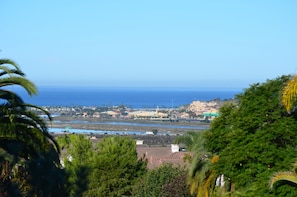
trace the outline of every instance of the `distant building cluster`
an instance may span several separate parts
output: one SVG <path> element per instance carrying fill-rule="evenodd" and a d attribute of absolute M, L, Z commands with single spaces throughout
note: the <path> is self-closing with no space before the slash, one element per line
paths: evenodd
<path fill-rule="evenodd" d="M 218 109 L 220 105 L 219 106 L 218 102 L 214 101 L 205 102 L 201 101 L 193 101 L 189 106 L 186 111 L 196 115 L 197 116 L 201 116 L 211 118 L 217 117 L 218 115 Z"/>
<path fill-rule="evenodd" d="M 188 106 L 183 106 L 179 108 L 175 108 L 165 109 L 161 108 L 151 109 L 134 109 L 128 108 L 124 106 L 102 107 L 96 107 L 92 106 L 90 107 L 86 106 L 68 107 L 44 107 L 44 109 L 48 111 L 53 115 L 75 117 L 91 118 L 129 119 L 140 119 L 163 120 L 167 120 L 190 119 L 197 119 L 201 120 L 206 119 L 210 120 L 218 116 L 218 109 L 221 105 L 221 101 L 194 101 Z"/>

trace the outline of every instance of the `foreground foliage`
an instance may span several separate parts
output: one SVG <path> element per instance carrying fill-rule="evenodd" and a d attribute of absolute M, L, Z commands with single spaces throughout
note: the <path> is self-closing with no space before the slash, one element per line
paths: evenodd
<path fill-rule="evenodd" d="M 177 137 L 175 141 L 176 143 L 180 143 L 184 144 L 191 153 L 187 158 L 189 160 L 190 164 L 188 168 L 187 183 L 190 187 L 190 193 L 198 197 L 212 196 L 215 192 L 216 174 L 213 165 L 218 159 L 218 156 L 211 153 L 206 150 L 204 144 L 205 144 L 205 140 L 203 136 L 206 131 L 196 132 L 190 131 L 181 136 Z"/>
<path fill-rule="evenodd" d="M 64 161 L 65 169 L 67 174 L 68 186 L 67 185 L 69 196 L 111 196 L 132 196 L 132 188 L 140 176 L 141 177 L 146 171 L 146 162 L 142 159 L 138 159 L 136 149 L 136 144 L 133 138 L 116 136 L 112 137 L 107 137 L 98 142 L 96 146 L 94 146 L 91 140 L 82 135 L 67 135 L 58 139 L 58 142 L 68 151 L 64 156 Z"/>
<path fill-rule="evenodd" d="M 43 196 L 62 195 L 64 182 L 63 175 L 63 171 L 60 167 L 59 154 L 59 147 L 53 138 L 48 132 L 46 122 L 36 114 L 32 112 L 29 108 L 34 108 L 43 112 L 51 119 L 50 115 L 40 107 L 28 104 L 23 101 L 21 97 L 9 89 L 12 86 L 19 86 L 27 91 L 28 95 L 33 95 L 37 93 L 37 89 L 33 83 L 27 79 L 16 63 L 7 59 L 0 59 L 0 123 L 0 163 L 1 179 L 0 196 Z"/>
<path fill-rule="evenodd" d="M 146 175 L 140 179 L 138 183 L 134 186 L 134 192 L 133 196 L 138 197 L 153 197 L 151 196 L 158 197 L 190 197 L 189 188 L 186 183 L 186 170 L 180 167 L 168 164 L 164 164 L 158 168 L 148 171 Z"/>
<path fill-rule="evenodd" d="M 220 110 L 220 116 L 214 120 L 211 125 L 210 130 L 205 133 L 206 147 L 210 152 L 219 156 L 218 160 L 214 166 L 217 175 L 224 174 L 226 178 L 225 190 L 239 196 L 297 196 L 296 189 L 288 185 L 279 185 L 272 190 L 269 189 L 268 184 L 271 175 L 275 172 L 285 168 L 294 161 L 297 151 L 297 136 L 296 132 L 297 128 L 296 113 L 287 114 L 279 99 L 283 84 L 290 78 L 286 76 L 282 76 L 274 80 L 269 80 L 265 83 L 261 84 L 254 84 L 241 94 L 237 95 L 237 103 L 226 103 Z"/>
<path fill-rule="evenodd" d="M 64 135 L 66 136 L 56 138 L 63 151 L 62 154 L 62 162 L 65 168 L 66 172 L 66 180 L 67 178 L 66 186 L 66 190 L 69 196 L 82 196 L 85 191 L 86 191 L 88 187 L 91 161 L 92 157 L 95 153 L 92 142 L 83 135 Z"/>
<path fill-rule="evenodd" d="M 97 144 L 97 149 L 98 153 L 93 157 L 92 164 L 92 170 L 90 178 L 90 182 L 88 190 L 85 196 L 131 196 L 132 190 L 132 186 L 136 183 L 137 179 L 145 173 L 146 169 L 146 162 L 142 160 L 143 159 L 138 160 L 136 149 L 136 143 L 132 138 L 115 136 L 116 137 L 109 137 L 105 138 Z"/>

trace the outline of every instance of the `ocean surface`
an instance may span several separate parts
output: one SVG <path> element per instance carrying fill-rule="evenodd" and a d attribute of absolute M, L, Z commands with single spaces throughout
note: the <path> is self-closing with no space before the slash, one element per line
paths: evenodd
<path fill-rule="evenodd" d="M 235 95 L 241 92 L 237 90 L 210 90 L 202 89 L 204 90 L 184 89 L 148 88 L 144 89 L 136 88 L 99 88 L 91 87 L 93 88 L 71 87 L 61 87 L 57 88 L 53 87 L 38 87 L 38 95 L 30 97 L 24 90 L 16 88 L 11 90 L 17 93 L 28 103 L 40 106 L 110 106 L 123 105 L 134 108 L 166 108 L 177 107 L 189 104 L 193 101 L 198 100 L 203 101 L 207 101 L 219 98 L 221 100 L 234 98 Z"/>

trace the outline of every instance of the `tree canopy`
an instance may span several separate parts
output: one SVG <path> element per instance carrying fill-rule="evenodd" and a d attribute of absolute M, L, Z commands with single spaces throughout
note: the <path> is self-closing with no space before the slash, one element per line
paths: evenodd
<path fill-rule="evenodd" d="M 106 137 L 96 143 L 91 141 L 90 139 L 83 135 L 70 134 L 63 137 L 59 137 L 57 141 L 67 151 L 64 154 L 64 163 L 67 176 L 67 190 L 70 196 L 111 196 L 131 196 L 133 186 L 137 181 L 146 171 L 146 161 L 138 158 L 136 150 L 136 143 L 132 138 L 120 136 Z"/>
<path fill-rule="evenodd" d="M 146 171 L 146 162 L 142 159 L 138 159 L 136 148 L 136 143 L 133 139 L 129 137 L 114 136 L 105 138 L 97 143 L 97 154 L 93 157 L 92 168 L 89 187 L 87 193 L 86 191 L 86 196 L 108 196 L 112 197 L 121 196 L 131 196 L 133 186 L 136 182 Z"/>
<path fill-rule="evenodd" d="M 281 105 L 280 98 L 282 86 L 290 77 L 284 76 L 272 80 L 268 80 L 264 83 L 253 84 L 242 93 L 236 96 L 236 102 L 230 103 L 226 103 L 220 110 L 220 116 L 213 121 L 209 130 L 205 134 L 205 144 L 208 151 L 218 155 L 220 159 L 215 163 L 215 168 L 217 175 L 224 174 L 229 187 L 226 189 L 232 192 L 239 191 L 243 191 L 246 195 L 269 196 L 297 196 L 297 191 L 289 186 L 283 186 L 275 187 L 274 190 L 269 190 L 268 184 L 270 176 L 275 172 L 288 167 L 288 164 L 292 163 L 296 157 L 297 149 L 297 131 L 296 113 L 288 114 L 285 108 Z"/>
<path fill-rule="evenodd" d="M 66 180 L 67 178 L 66 188 L 67 192 L 70 197 L 82 196 L 85 191 L 87 190 L 89 182 L 89 178 L 91 170 L 91 163 L 92 157 L 95 153 L 93 145 L 90 139 L 87 138 L 83 135 L 76 135 L 72 134 L 70 135 L 66 135 L 57 138 L 57 141 L 64 151 L 62 154 L 62 161 L 64 165 L 66 172 Z"/>
<path fill-rule="evenodd" d="M 138 197 L 153 197 L 151 196 L 160 197 L 178 196 L 181 197 L 191 197 L 188 185 L 186 183 L 186 170 L 178 166 L 174 166 L 171 164 L 164 164 L 159 167 L 155 169 L 149 171 L 143 176 L 135 186 L 133 196 Z"/>

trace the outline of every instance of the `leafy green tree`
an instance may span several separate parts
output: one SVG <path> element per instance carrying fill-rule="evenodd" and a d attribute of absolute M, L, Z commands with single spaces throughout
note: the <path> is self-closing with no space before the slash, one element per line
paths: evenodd
<path fill-rule="evenodd" d="M 280 170 L 286 168 L 288 163 L 292 163 L 296 155 L 297 136 L 296 132 L 297 128 L 296 115 L 295 113 L 288 114 L 279 101 L 282 86 L 290 77 L 283 76 L 273 80 L 268 80 L 264 83 L 253 84 L 241 94 L 236 96 L 237 103 L 229 103 L 223 106 L 220 110 L 220 116 L 213 121 L 209 130 L 205 133 L 206 147 L 208 151 L 219 156 L 219 160 L 214 164 L 214 168 L 218 174 L 224 174 L 231 193 L 240 192 L 246 192 L 239 195 L 254 196 L 297 196 L 297 190 L 287 185 L 282 185 L 273 190 L 269 190 L 268 184 L 270 176 L 275 172 Z"/>
<path fill-rule="evenodd" d="M 182 171 L 179 175 L 175 176 L 173 180 L 168 183 L 164 184 L 162 187 L 161 196 L 164 197 L 190 197 L 193 195 L 190 195 L 189 188 L 188 184 L 186 183 L 187 177 L 187 173 L 185 169 L 183 173 Z"/>
<path fill-rule="evenodd" d="M 148 197 L 155 196 L 153 197 L 169 196 L 170 191 L 174 191 L 173 187 L 172 189 L 172 184 L 177 183 L 184 188 L 187 190 L 183 191 L 179 190 L 180 188 L 175 188 L 179 191 L 178 195 L 182 196 L 186 193 L 185 197 L 186 196 L 190 196 L 189 191 L 189 189 L 186 184 L 186 179 L 183 180 L 181 183 L 175 182 L 176 180 L 181 178 L 181 177 L 185 178 L 184 175 L 185 175 L 185 171 L 183 168 L 176 166 L 171 165 L 173 164 L 165 164 L 159 167 L 159 168 L 148 171 L 146 175 L 140 179 L 138 183 L 135 185 L 134 190 L 133 196 L 138 197 Z M 176 194 L 172 194 L 173 197 Z"/>
<path fill-rule="evenodd" d="M 57 141 L 62 148 L 66 150 L 63 156 L 63 161 L 66 172 L 67 178 L 67 184 L 66 189 L 68 194 L 72 197 L 78 196 L 82 196 L 85 191 L 87 190 L 89 182 L 89 178 L 91 171 L 92 162 L 92 158 L 95 152 L 93 145 L 90 139 L 86 138 L 84 135 L 80 134 L 80 135 L 71 134 L 69 135 L 65 135 L 62 137 L 58 137 Z"/>
<path fill-rule="evenodd" d="M 105 138 L 97 143 L 97 153 L 92 159 L 92 170 L 90 176 L 90 180 L 87 192 L 84 193 L 84 196 L 107 196 L 111 197 L 116 196 L 131 196 L 132 192 L 132 186 L 136 183 L 137 179 L 143 175 L 146 171 L 146 161 L 138 158 L 136 150 L 136 144 L 133 139 L 128 137 L 115 136 Z"/>
<path fill-rule="evenodd" d="M 132 138 L 116 136 L 117 137 L 108 137 L 100 140 L 96 146 L 90 139 L 83 135 L 76 135 L 72 134 L 57 138 L 57 140 L 63 151 L 62 155 L 67 176 L 67 192 L 71 196 L 131 196 L 133 186 L 139 177 L 141 177 L 146 171 L 146 162 L 142 158 L 139 161 L 136 150 L 136 143 Z"/>

